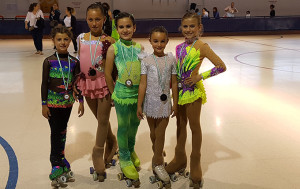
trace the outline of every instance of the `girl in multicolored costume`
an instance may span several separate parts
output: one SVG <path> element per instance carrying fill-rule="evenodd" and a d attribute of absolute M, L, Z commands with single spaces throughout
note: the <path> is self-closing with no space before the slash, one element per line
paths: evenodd
<path fill-rule="evenodd" d="M 105 68 L 105 77 L 116 108 L 118 123 L 118 134 L 117 134 L 119 150 L 119 157 L 121 170 L 127 178 L 133 180 L 133 186 L 140 186 L 139 175 L 136 169 L 140 166 L 140 162 L 134 150 L 136 135 L 140 122 L 136 115 L 137 107 L 138 91 L 140 80 L 141 67 L 138 55 L 143 48 L 140 44 L 132 40 L 132 36 L 136 29 L 135 21 L 132 15 L 127 13 L 120 13 L 116 18 L 116 24 L 120 39 L 109 48 L 107 54 L 107 60 Z M 118 73 L 118 78 L 114 86 L 111 74 L 112 74 L 114 65 L 116 66 Z"/>
<path fill-rule="evenodd" d="M 185 42 L 178 45 L 176 48 L 178 82 L 179 92 L 177 124 L 177 144 L 175 150 L 175 156 L 171 162 L 166 167 L 167 173 L 172 174 L 185 169 L 187 165 L 187 158 L 185 148 L 187 133 L 186 127 L 188 120 L 192 133 L 192 152 L 190 158 L 190 186 L 196 188 L 201 188 L 203 184 L 202 172 L 201 168 L 200 159 L 201 154 L 200 151 L 202 139 L 202 135 L 200 121 L 201 106 L 206 102 L 206 93 L 202 81 L 225 71 L 226 71 L 226 67 L 223 62 L 206 43 L 203 42 L 198 39 L 201 29 L 202 31 L 201 17 L 194 13 L 186 13 L 182 19 L 181 25 L 182 33 L 185 38 Z M 204 58 L 208 58 L 215 66 L 213 69 L 199 74 L 199 70 Z"/>
<path fill-rule="evenodd" d="M 65 27 L 57 27 L 52 30 L 51 36 L 57 51 L 52 55 L 45 59 L 43 65 L 43 69 L 41 90 L 42 102 L 42 114 L 49 122 L 51 130 L 51 148 L 50 161 L 52 166 L 52 170 L 49 176 L 53 186 L 59 185 L 59 183 L 67 181 L 66 178 L 68 179 L 72 177 L 72 173 L 70 170 L 70 163 L 66 160 L 64 151 L 67 131 L 67 125 L 71 112 L 74 101 L 77 100 L 73 95 L 72 87 L 75 80 L 75 76 L 79 74 L 80 70 L 80 64 L 77 59 L 69 54 L 67 50 L 72 38 L 72 33 Z M 84 114 L 83 98 L 79 94 L 79 101 L 80 103 L 78 111 L 80 117 Z M 65 173 L 66 177 L 61 176 Z M 60 180 L 59 178 L 65 178 Z"/>
<path fill-rule="evenodd" d="M 150 33 L 150 42 L 154 51 L 152 55 L 147 55 L 142 59 L 141 66 L 141 79 L 139 88 L 138 105 L 137 115 L 139 119 L 143 119 L 143 112 L 145 113 L 150 130 L 150 136 L 152 143 L 152 149 L 154 154 L 152 160 L 152 168 L 155 176 L 150 176 L 150 182 L 155 183 L 157 179 L 161 181 L 157 182 L 161 184 L 167 188 L 171 188 L 170 178 L 164 167 L 164 161 L 163 152 L 165 137 L 165 133 L 169 120 L 170 115 L 173 113 L 172 117 L 174 117 L 177 113 L 178 94 L 177 87 L 177 83 L 176 60 L 172 53 L 165 54 L 164 50 L 168 42 L 168 32 L 163 26 L 159 26 L 152 29 Z M 173 107 L 171 103 L 170 82 L 172 82 Z"/>
<path fill-rule="evenodd" d="M 106 178 L 106 164 L 111 163 L 117 149 L 117 141 L 115 135 L 113 134 L 109 120 L 111 108 L 111 96 L 104 77 L 104 68 L 106 56 L 106 53 L 109 47 L 115 40 L 103 33 L 102 28 L 106 18 L 105 17 L 103 8 L 100 3 L 94 3 L 87 8 L 86 19 L 91 32 L 83 33 L 78 36 L 79 51 L 78 52 L 81 63 L 81 73 L 77 83 L 78 88 L 83 96 L 84 96 L 88 105 L 98 122 L 95 145 L 93 148 L 92 157 L 94 168 L 94 179 L 103 182 Z M 105 150 L 104 154 L 104 146 L 106 143 Z"/>

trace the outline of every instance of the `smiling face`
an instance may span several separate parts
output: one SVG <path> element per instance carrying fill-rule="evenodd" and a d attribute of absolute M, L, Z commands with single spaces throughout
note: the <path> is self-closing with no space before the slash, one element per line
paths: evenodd
<path fill-rule="evenodd" d="M 151 44 L 154 51 L 154 54 L 157 56 L 163 56 L 164 54 L 164 50 L 168 42 L 168 39 L 166 33 L 160 32 L 154 32 L 151 34 L 151 38 L 149 39 L 150 43 Z"/>
<path fill-rule="evenodd" d="M 65 54 L 69 52 L 67 50 L 69 46 L 70 45 L 71 39 L 66 33 L 56 33 L 55 37 L 52 39 L 56 48 L 58 53 L 61 54 Z"/>
<path fill-rule="evenodd" d="M 131 40 L 134 32 L 136 31 L 136 26 L 135 24 L 134 26 L 132 21 L 129 17 L 125 17 L 120 19 L 117 21 L 117 30 L 120 36 L 120 38 L 124 39 L 125 40 Z"/>
<path fill-rule="evenodd" d="M 104 22 L 105 22 L 106 18 L 103 14 L 100 9 L 91 9 L 87 12 L 87 16 L 86 20 L 91 31 L 92 35 L 97 36 L 101 35 L 102 34 L 102 30 Z"/>
<path fill-rule="evenodd" d="M 190 18 L 186 18 L 182 20 L 181 28 L 182 30 L 182 34 L 183 34 L 185 38 L 190 39 L 195 38 L 193 37 L 198 37 L 200 33 L 201 29 L 201 25 L 198 20 L 197 18 L 191 17 Z"/>

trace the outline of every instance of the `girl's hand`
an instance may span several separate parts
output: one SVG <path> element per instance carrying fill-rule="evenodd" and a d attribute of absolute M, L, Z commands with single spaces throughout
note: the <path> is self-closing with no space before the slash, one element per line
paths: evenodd
<path fill-rule="evenodd" d="M 73 85 L 73 96 L 76 102 L 78 102 L 78 96 L 79 92 L 76 87 L 76 85 Z"/>
<path fill-rule="evenodd" d="M 28 25 L 26 23 L 25 28 L 27 31 L 28 29 Z"/>
<path fill-rule="evenodd" d="M 137 112 L 137 116 L 139 120 L 145 119 L 144 118 L 143 112 L 141 107 L 138 107 Z"/>
<path fill-rule="evenodd" d="M 176 116 L 177 116 L 178 112 L 177 105 L 173 105 L 172 107 L 172 110 L 171 115 L 172 113 L 171 118 L 172 118 Z"/>
<path fill-rule="evenodd" d="M 192 76 L 186 79 L 185 78 L 184 84 L 186 85 L 193 86 L 194 85 L 202 79 L 202 75 L 194 75 L 196 76 Z"/>
<path fill-rule="evenodd" d="M 111 100 L 111 107 L 114 107 L 115 106 L 114 101 L 115 100 Z"/>
<path fill-rule="evenodd" d="M 42 105 L 42 114 L 45 118 L 49 120 L 51 116 L 49 108 L 48 109 L 47 105 Z"/>
<path fill-rule="evenodd" d="M 78 115 L 79 113 L 78 117 L 81 117 L 84 113 L 84 105 L 82 101 L 80 104 L 79 102 Z"/>

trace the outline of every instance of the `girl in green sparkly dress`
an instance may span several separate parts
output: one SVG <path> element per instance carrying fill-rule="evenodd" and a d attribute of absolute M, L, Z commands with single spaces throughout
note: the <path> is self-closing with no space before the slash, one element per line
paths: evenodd
<path fill-rule="evenodd" d="M 105 76 L 108 87 L 115 105 L 118 121 L 118 131 L 117 135 L 118 141 L 120 160 L 120 167 L 125 176 L 132 181 L 134 186 L 139 186 L 140 182 L 137 170 L 140 166 L 140 162 L 134 150 L 136 135 L 140 122 L 136 115 L 137 109 L 138 90 L 140 81 L 141 65 L 140 61 L 138 59 L 138 54 L 142 51 L 143 47 L 131 39 L 136 29 L 135 21 L 132 15 L 127 13 L 120 13 L 116 18 L 116 22 L 117 30 L 121 39 L 108 48 L 105 70 Z M 114 86 L 112 75 L 114 65 L 115 65 L 119 74 Z"/>

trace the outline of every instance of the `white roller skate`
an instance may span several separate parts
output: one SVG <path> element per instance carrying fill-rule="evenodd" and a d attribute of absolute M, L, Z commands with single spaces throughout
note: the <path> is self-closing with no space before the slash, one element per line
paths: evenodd
<path fill-rule="evenodd" d="M 159 166 L 155 166 L 154 169 L 153 174 L 154 172 L 154 176 L 150 176 L 149 179 L 149 180 L 151 184 L 157 183 L 157 185 L 158 189 L 161 189 L 165 187 L 167 189 L 171 188 L 171 185 L 170 178 L 163 165 L 157 165 Z"/>

